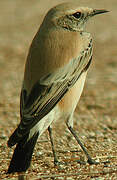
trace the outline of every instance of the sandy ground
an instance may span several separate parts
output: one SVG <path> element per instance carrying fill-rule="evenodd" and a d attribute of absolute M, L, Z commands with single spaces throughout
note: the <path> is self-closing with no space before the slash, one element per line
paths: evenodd
<path fill-rule="evenodd" d="M 58 156 L 60 161 L 66 162 L 66 165 L 63 165 L 61 171 L 53 166 L 53 157 L 49 140 L 48 133 L 46 131 L 38 141 L 34 153 L 31 167 L 27 173 L 27 177 L 31 177 L 28 179 L 65 179 L 69 180 L 76 179 L 95 179 L 99 180 L 108 179 L 117 179 L 117 60 L 117 48 L 116 50 L 117 38 L 116 34 L 117 28 L 117 0 L 105 0 L 101 1 L 93 0 L 79 0 L 79 5 L 84 5 L 97 8 L 104 8 L 111 11 L 110 13 L 98 16 L 92 19 L 87 26 L 87 31 L 91 32 L 94 40 L 94 54 L 93 59 L 82 96 L 76 110 L 74 126 L 88 150 L 94 159 L 101 162 L 106 161 L 110 161 L 109 165 L 102 163 L 98 165 L 82 165 L 78 164 L 77 160 L 82 159 L 86 160 L 85 156 L 78 145 L 65 126 L 64 121 L 54 126 L 54 138 Z M 47 10 L 56 4 L 57 4 L 66 0 L 29 0 L 1 0 L 0 3 L 0 172 L 0 179 L 17 179 L 17 174 L 8 176 L 6 173 L 13 151 L 12 149 L 8 149 L 7 142 L 9 136 L 19 122 L 19 96 L 22 82 L 24 66 L 29 46 Z"/>

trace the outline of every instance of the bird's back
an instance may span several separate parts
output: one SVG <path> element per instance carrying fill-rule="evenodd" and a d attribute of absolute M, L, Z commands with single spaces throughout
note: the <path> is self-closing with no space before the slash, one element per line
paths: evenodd
<path fill-rule="evenodd" d="M 31 87 L 32 89 L 31 85 L 35 83 L 44 76 L 48 75 L 46 74 L 52 73 L 56 70 L 59 69 L 67 64 L 74 58 L 74 59 L 79 57 L 82 52 L 87 48 L 91 40 L 91 37 L 89 33 L 83 32 L 82 34 L 79 32 L 72 32 L 59 29 L 58 30 L 54 29 L 51 30 L 47 32 L 49 33 L 45 36 L 39 32 L 38 31 L 36 35 L 32 42 L 26 63 L 24 77 L 24 86 L 30 93 Z M 28 73 L 30 70 L 30 76 L 29 73 Z M 35 67 L 35 71 L 34 69 L 33 67 Z"/>

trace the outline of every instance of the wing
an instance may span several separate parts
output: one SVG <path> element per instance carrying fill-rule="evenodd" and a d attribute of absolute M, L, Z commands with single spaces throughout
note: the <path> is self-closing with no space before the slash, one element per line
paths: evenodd
<path fill-rule="evenodd" d="M 31 128 L 35 126 L 41 119 L 51 111 L 54 107 L 62 98 L 65 94 L 75 83 L 79 78 L 82 73 L 87 70 L 90 64 L 92 55 L 92 46 L 89 45 L 87 49 L 86 50 L 81 52 L 78 58 L 74 59 L 73 59 L 65 66 L 61 68 L 55 72 L 44 77 L 39 80 L 33 87 L 29 95 L 27 97 L 27 93 L 25 89 L 22 89 L 21 96 L 21 106 L 20 104 L 21 112 L 21 121 L 17 129 L 16 128 L 17 134 L 17 139 L 15 136 L 15 140 L 18 142 L 23 136 L 29 132 Z"/>

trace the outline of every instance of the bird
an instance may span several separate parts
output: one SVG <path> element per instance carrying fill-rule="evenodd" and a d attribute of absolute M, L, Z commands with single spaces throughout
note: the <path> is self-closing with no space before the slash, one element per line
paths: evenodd
<path fill-rule="evenodd" d="M 18 172 L 26 172 L 30 166 L 31 161 L 33 152 L 38 138 L 43 134 L 45 130 L 49 131 L 50 140 L 51 142 L 55 166 L 59 162 L 57 158 L 56 152 L 54 146 L 52 131 L 52 122 L 59 118 L 63 118 L 69 130 L 83 150 L 88 160 L 86 161 L 90 164 L 96 164 L 96 162 L 92 159 L 87 150 L 81 141 L 73 127 L 73 118 L 74 112 L 80 98 L 84 85 L 87 73 L 89 69 L 92 59 L 93 50 L 92 37 L 90 33 L 85 31 L 85 26 L 88 20 L 95 15 L 105 13 L 109 11 L 102 9 L 96 9 L 85 7 L 80 7 L 78 3 L 74 2 L 65 2 L 57 5 L 50 9 L 45 16 L 41 25 L 40 26 L 38 31 L 34 37 L 30 46 L 25 66 L 24 75 L 21 91 L 20 100 L 20 122 L 16 129 L 10 137 L 7 144 L 10 148 L 15 145 L 16 145 L 14 152 L 7 171 L 8 174 Z"/>

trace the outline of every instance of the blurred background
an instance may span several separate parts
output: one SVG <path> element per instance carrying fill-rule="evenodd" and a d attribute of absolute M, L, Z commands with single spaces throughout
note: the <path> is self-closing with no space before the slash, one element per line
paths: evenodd
<path fill-rule="evenodd" d="M 79 132 L 88 149 L 90 150 L 93 156 L 96 156 L 95 152 L 101 153 L 106 151 L 106 155 L 110 154 L 113 156 L 117 155 L 115 150 L 117 147 L 117 78 L 117 0 L 105 0 L 101 1 L 93 0 L 78 0 L 80 6 L 86 6 L 101 9 L 105 9 L 110 11 L 109 13 L 97 16 L 96 16 L 89 21 L 86 28 L 88 32 L 92 33 L 94 44 L 94 52 L 92 64 L 89 71 L 83 93 L 76 111 L 74 126 Z M 52 7 L 62 2 L 68 2 L 65 0 L 13 0 L 0 0 L 0 141 L 0 150 L 1 154 L 0 163 L 0 167 L 2 170 L 1 179 L 6 177 L 5 174 L 12 152 L 8 150 L 6 143 L 11 133 L 18 123 L 19 121 L 19 98 L 22 82 L 25 62 L 29 47 L 33 38 L 39 27 L 47 11 Z M 64 143 L 70 138 L 65 126 L 61 123 L 59 128 L 54 127 L 56 131 L 53 133 L 58 137 L 55 141 L 57 147 L 60 151 L 62 144 L 62 148 L 67 149 L 68 147 L 77 148 L 77 144 L 73 140 L 68 143 Z M 42 163 L 46 162 L 47 158 L 50 158 L 48 164 L 51 160 L 52 156 L 50 146 L 48 146 L 48 142 L 45 142 L 36 147 L 35 153 L 42 151 L 41 156 L 43 160 Z M 48 138 L 47 133 L 45 133 L 41 140 L 43 141 Z M 36 173 L 42 171 L 44 172 L 46 166 L 44 163 L 42 170 L 38 169 Z M 33 159 L 35 162 L 34 170 L 37 164 L 37 160 Z M 50 172 L 52 164 L 51 163 L 48 168 Z M 116 157 L 112 162 L 116 164 Z M 50 156 L 46 152 L 50 150 Z M 59 130 L 63 127 L 63 132 Z M 99 139 L 99 144 L 95 144 Z M 65 155 L 69 158 L 69 153 Z M 61 132 L 62 138 L 60 138 L 60 132 Z M 43 152 L 47 154 L 44 157 Z M 32 174 L 35 175 L 35 170 Z M 75 155 L 79 156 L 81 155 L 77 154 Z M 43 158 L 46 157 L 46 160 Z"/>

